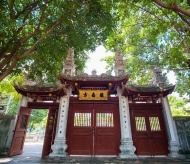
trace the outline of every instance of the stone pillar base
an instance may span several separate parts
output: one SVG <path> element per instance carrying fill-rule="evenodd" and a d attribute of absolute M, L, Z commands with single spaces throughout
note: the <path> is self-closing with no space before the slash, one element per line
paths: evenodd
<path fill-rule="evenodd" d="M 168 157 L 173 158 L 184 158 L 184 156 L 180 154 L 179 153 L 179 148 L 180 146 L 178 142 L 172 141 L 170 142 L 169 143 L 169 148 L 168 148 L 170 152 L 168 155 Z"/>
<path fill-rule="evenodd" d="M 136 149 L 133 145 L 133 141 L 130 139 L 123 139 L 122 138 L 120 147 L 121 153 L 119 155 L 120 158 L 137 158 L 137 155 L 135 154 L 134 153 Z"/>
<path fill-rule="evenodd" d="M 49 154 L 49 157 L 66 157 L 67 156 L 67 152 L 65 152 L 68 146 L 67 147 L 66 140 L 62 139 L 56 139 L 55 138 L 54 143 L 51 147 L 52 149 L 52 153 Z"/>

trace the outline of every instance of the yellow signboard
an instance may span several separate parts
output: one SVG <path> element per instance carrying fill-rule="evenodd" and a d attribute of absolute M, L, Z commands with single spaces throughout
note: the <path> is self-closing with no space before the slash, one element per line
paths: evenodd
<path fill-rule="evenodd" d="M 108 90 L 79 90 L 79 100 L 108 100 Z"/>

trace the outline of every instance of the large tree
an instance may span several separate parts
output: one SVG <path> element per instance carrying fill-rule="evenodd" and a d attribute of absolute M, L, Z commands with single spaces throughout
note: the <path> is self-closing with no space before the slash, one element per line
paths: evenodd
<path fill-rule="evenodd" d="M 133 79 L 143 76 L 143 83 L 146 83 L 146 75 L 150 75 L 148 70 L 158 64 L 163 70 L 167 71 L 174 70 L 177 76 L 177 91 L 182 94 L 186 93 L 190 95 L 190 33 L 190 4 L 189 0 L 144 0 L 140 1 L 132 0 L 115 0 L 111 1 L 103 0 L 95 0 L 91 1 L 87 0 L 30 0 L 26 1 L 16 0 L 1 0 L 0 11 L 1 22 L 0 25 L 0 43 L 1 47 L 0 52 L 0 81 L 9 74 L 18 74 L 22 72 L 27 72 L 29 77 L 36 77 L 34 76 L 46 77 L 46 80 L 54 80 L 50 77 L 55 77 L 55 74 L 61 70 L 61 62 L 67 52 L 69 47 L 74 47 L 76 54 L 76 63 L 79 69 L 83 67 L 86 60 L 85 50 L 93 49 L 96 45 L 101 44 L 109 37 L 107 41 L 107 47 L 110 51 L 119 46 L 128 59 L 127 62 L 127 68 L 131 74 Z M 114 23 L 117 19 L 117 24 Z"/>
<path fill-rule="evenodd" d="M 127 59 L 126 64 L 127 70 L 132 74 L 130 78 L 137 78 L 140 76 L 142 76 L 144 80 L 146 76 L 148 81 L 150 75 L 148 72 L 148 70 L 156 65 L 160 66 L 163 71 L 174 71 L 177 77 L 177 85 L 176 89 L 181 95 L 186 94 L 190 95 L 190 26 L 190 5 L 189 0 L 184 1 L 178 0 L 153 0 L 151 1 L 147 0 L 137 1 L 133 0 L 131 1 L 119 1 L 115 5 L 114 12 L 116 17 L 118 18 L 118 22 L 116 30 L 111 34 L 107 43 L 107 48 L 111 50 L 116 47 L 120 47 Z"/>
<path fill-rule="evenodd" d="M 61 65 L 69 47 L 74 47 L 76 55 L 76 64 L 80 69 L 84 67 L 84 63 L 86 59 L 84 52 L 90 49 L 94 49 L 95 46 L 103 43 L 106 39 L 112 29 L 114 22 L 110 12 L 110 6 L 105 3 L 98 0 L 89 1 L 85 0 L 7 0 L 1 0 L 0 5 L 0 81 L 10 74 L 17 74 L 25 72 L 31 77 L 39 76 L 40 77 L 46 77 L 46 80 L 52 80 L 51 77 L 56 75 L 57 72 L 61 71 Z"/>

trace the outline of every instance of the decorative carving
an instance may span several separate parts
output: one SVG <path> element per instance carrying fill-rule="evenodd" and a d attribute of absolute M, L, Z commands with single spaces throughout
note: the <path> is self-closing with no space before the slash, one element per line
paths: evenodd
<path fill-rule="evenodd" d="M 43 84 L 39 85 L 23 85 L 14 83 L 14 86 L 18 93 L 20 93 L 25 96 L 29 97 L 33 99 L 33 101 L 44 101 L 48 100 L 51 101 L 55 101 L 59 100 L 60 96 L 62 96 L 66 94 L 66 89 L 64 85 L 62 84 L 47 85 Z"/>
<path fill-rule="evenodd" d="M 121 55 L 121 50 L 118 48 L 117 47 L 115 59 L 115 64 L 114 69 L 116 77 L 117 76 L 125 76 L 126 74 L 125 69 L 125 65 L 122 54 Z"/>
<path fill-rule="evenodd" d="M 96 76 L 97 71 L 95 69 L 93 70 L 92 71 L 92 77 L 96 77 L 97 75 Z"/>
<path fill-rule="evenodd" d="M 157 66 L 152 70 L 154 74 L 154 77 L 151 81 L 153 84 L 158 86 L 162 88 L 166 85 L 166 73 L 162 74 L 162 73 L 159 67 Z"/>
<path fill-rule="evenodd" d="M 101 76 L 103 78 L 105 78 L 109 76 L 105 73 L 102 73 Z"/>
<path fill-rule="evenodd" d="M 108 76 L 111 76 L 112 70 L 107 70 L 106 73 Z"/>
<path fill-rule="evenodd" d="M 74 49 L 73 48 L 69 48 L 67 57 L 66 58 L 66 59 L 63 64 L 63 73 L 67 76 L 73 76 L 74 74 L 75 69 L 74 58 Z"/>

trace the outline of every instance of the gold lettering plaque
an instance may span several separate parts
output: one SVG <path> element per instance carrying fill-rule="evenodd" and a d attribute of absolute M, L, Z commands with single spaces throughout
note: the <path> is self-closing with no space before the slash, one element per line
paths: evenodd
<path fill-rule="evenodd" d="M 79 100 L 108 100 L 108 90 L 79 90 Z"/>

